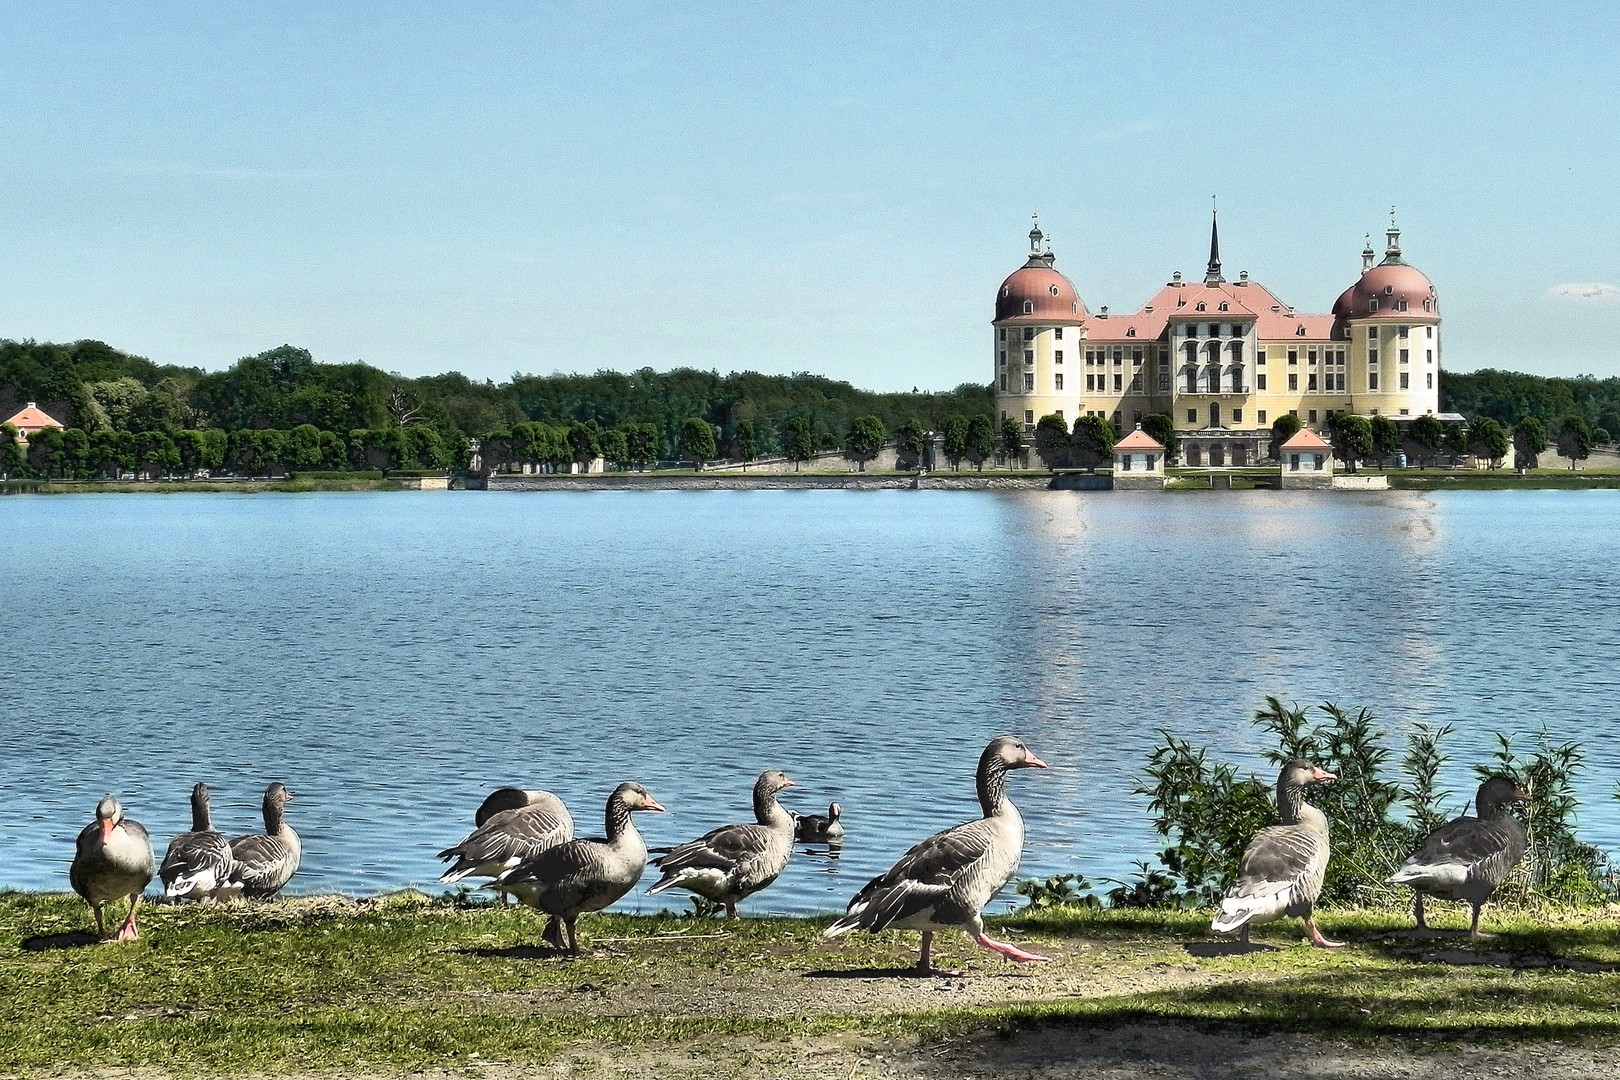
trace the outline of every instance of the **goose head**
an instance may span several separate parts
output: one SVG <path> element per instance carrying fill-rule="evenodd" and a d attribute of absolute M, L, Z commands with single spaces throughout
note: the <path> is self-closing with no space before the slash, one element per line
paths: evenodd
<path fill-rule="evenodd" d="M 838 822 L 842 814 L 841 805 L 837 802 L 833 802 L 829 804 L 827 817 L 829 824 Z"/>
<path fill-rule="evenodd" d="M 1320 768 L 1300 757 L 1288 761 L 1283 765 L 1279 778 L 1279 787 L 1289 789 L 1301 789 L 1310 784 L 1336 780 L 1337 776 Z"/>
<path fill-rule="evenodd" d="M 613 798 L 620 802 L 627 810 L 634 811 L 668 812 L 639 783 L 627 782 L 619 785 L 613 793 Z"/>
<path fill-rule="evenodd" d="M 278 808 L 293 800 L 293 794 L 282 782 L 276 782 L 269 785 L 265 791 L 264 800 L 266 807 L 274 805 Z"/>
<path fill-rule="evenodd" d="M 100 828 L 102 842 L 106 843 L 111 837 L 113 831 L 123 820 L 123 809 L 119 801 L 109 794 L 99 800 L 96 809 L 96 821 Z"/>
<path fill-rule="evenodd" d="M 1493 775 L 1485 780 L 1478 789 L 1475 800 L 1476 812 L 1482 817 L 1492 816 L 1497 810 L 1513 802 L 1529 802 L 1532 796 L 1518 787 L 1512 779 L 1503 775 Z"/>
<path fill-rule="evenodd" d="M 1032 768 L 1047 769 L 1047 764 L 1029 750 L 1020 738 L 1008 735 L 996 738 L 988 744 L 981 758 L 981 768 L 992 765 L 998 765 L 1004 769 Z"/>
<path fill-rule="evenodd" d="M 789 787 L 798 786 L 784 771 L 777 769 L 767 769 L 760 774 L 756 782 L 755 789 L 756 794 L 768 798 Z"/>

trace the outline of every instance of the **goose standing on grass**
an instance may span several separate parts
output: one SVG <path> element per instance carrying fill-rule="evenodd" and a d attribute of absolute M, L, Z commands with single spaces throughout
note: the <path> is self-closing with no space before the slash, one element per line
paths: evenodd
<path fill-rule="evenodd" d="M 1277 782 L 1277 808 L 1281 824 L 1259 829 L 1244 851 L 1236 881 L 1227 891 L 1211 929 L 1225 934 L 1240 930 L 1242 943 L 1249 944 L 1249 924 L 1269 921 L 1285 916 L 1299 916 L 1313 945 L 1331 949 L 1342 945 L 1323 936 L 1313 921 L 1313 905 L 1321 892 L 1330 855 L 1328 823 L 1321 811 L 1305 802 L 1305 786 L 1337 778 L 1301 758 L 1284 763 Z"/>
<path fill-rule="evenodd" d="M 486 799 L 476 815 L 477 828 L 456 845 L 439 852 L 437 858 L 453 863 L 438 880 L 442 883 L 452 884 L 470 876 L 496 878 L 524 861 L 573 838 L 574 824 L 569 811 L 558 797 L 546 791 L 503 788 Z"/>
<path fill-rule="evenodd" d="M 724 905 L 727 918 L 737 918 L 737 903 L 772 884 L 784 870 L 792 852 L 795 828 L 793 815 L 777 802 L 777 793 L 796 784 L 781 770 L 769 769 L 760 773 L 751 793 L 756 824 L 734 824 L 717 828 L 697 839 L 671 849 L 654 861 L 663 875 L 648 891 L 652 895 L 673 887 L 687 890 Z"/>
<path fill-rule="evenodd" d="M 1509 809 L 1512 803 L 1529 801 L 1530 796 L 1518 788 L 1510 778 L 1498 775 L 1487 778 L 1479 788 L 1474 801 L 1478 817 L 1462 816 L 1432 831 L 1421 846 L 1388 881 L 1409 886 L 1414 890 L 1414 907 L 1417 930 L 1428 932 L 1424 909 L 1424 895 L 1469 902 L 1472 912 L 1469 936 L 1476 940 L 1490 937 L 1479 930 L 1481 907 L 1525 855 L 1527 843 L 1525 828 Z"/>
<path fill-rule="evenodd" d="M 607 799 L 605 814 L 606 837 L 577 838 L 548 849 L 510 869 L 487 887 L 509 891 L 524 903 L 550 915 L 542 936 L 553 946 L 577 955 L 579 950 L 576 922 L 580 914 L 603 910 L 634 888 L 645 870 L 648 849 L 631 819 L 634 811 L 666 812 L 640 784 L 628 782 L 620 784 Z"/>
<path fill-rule="evenodd" d="M 798 842 L 809 843 L 840 843 L 844 835 L 844 829 L 841 823 L 841 806 L 837 801 L 829 804 L 827 815 L 795 815 L 795 838 Z"/>
<path fill-rule="evenodd" d="M 138 822 L 124 816 L 123 808 L 116 798 L 108 794 L 98 801 L 95 821 L 85 827 L 77 837 L 75 855 L 70 867 L 70 885 L 90 905 L 95 917 L 98 934 L 102 940 L 129 941 L 139 937 L 135 914 L 142 895 L 154 872 L 153 854 L 147 830 Z M 108 938 L 103 907 L 107 902 L 126 897 L 130 903 L 126 917 L 115 938 Z"/>
<path fill-rule="evenodd" d="M 264 794 L 262 810 L 266 832 L 237 837 L 230 842 L 235 864 L 229 883 L 243 895 L 252 898 L 267 898 L 279 892 L 296 872 L 301 861 L 301 845 L 298 835 L 286 822 L 284 806 L 294 798 L 284 784 L 277 782 L 268 786 Z"/>
<path fill-rule="evenodd" d="M 918 972 L 932 974 L 931 948 L 934 931 L 961 928 L 978 944 L 1011 961 L 1044 963 L 1049 959 L 991 939 L 983 927 L 982 909 L 1013 875 L 1020 861 L 1024 838 L 1023 820 L 1005 792 L 1006 773 L 1014 769 L 1048 767 L 1012 735 L 992 739 L 981 755 L 976 774 L 976 789 L 984 816 L 936 834 L 912 847 L 885 873 L 871 880 L 849 903 L 845 916 L 833 923 L 823 936 L 836 938 L 853 930 L 915 929 L 922 932 Z"/>
<path fill-rule="evenodd" d="M 192 822 L 191 830 L 175 836 L 170 843 L 160 866 L 159 875 L 165 887 L 165 896 L 172 899 L 215 900 L 229 894 L 229 882 L 235 863 L 229 839 L 214 829 L 211 819 L 209 789 L 199 781 L 191 791 Z"/>

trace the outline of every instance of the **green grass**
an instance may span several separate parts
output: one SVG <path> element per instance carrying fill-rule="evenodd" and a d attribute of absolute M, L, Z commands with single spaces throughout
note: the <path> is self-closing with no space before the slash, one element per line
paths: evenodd
<path fill-rule="evenodd" d="M 836 1033 L 872 1041 L 927 1040 L 1050 1025 L 1112 1025 L 1145 1021 L 1315 1033 L 1368 1041 L 1472 1038 L 1620 1043 L 1620 931 L 1611 912 L 1488 913 L 1497 940 L 1481 945 L 1416 943 L 1389 936 L 1410 923 L 1400 912 L 1325 912 L 1322 926 L 1353 944 L 1332 953 L 1301 946 L 1297 922 L 1285 921 L 1255 932 L 1268 949 L 1237 955 L 1211 940 L 1205 914 L 1060 909 L 998 920 L 998 929 L 1058 958 L 1049 968 L 1012 970 L 953 935 L 940 939 L 945 962 L 970 966 L 969 985 L 1010 989 L 1000 997 L 962 1007 L 960 994 L 921 993 L 930 985 L 894 975 L 915 957 L 915 934 L 855 935 L 830 944 L 819 939 L 827 919 L 746 919 L 731 925 L 668 917 L 603 916 L 582 921 L 582 936 L 596 954 L 570 961 L 538 947 L 540 920 L 527 909 L 461 908 L 410 893 L 361 903 L 312 898 L 252 906 L 149 908 L 141 941 L 122 945 L 86 944 L 87 911 L 71 896 L 0 893 L 0 1073 L 160 1063 L 179 1072 L 316 1072 L 443 1067 L 480 1061 L 541 1063 L 574 1050 L 604 1045 L 706 1052 L 713 1042 L 766 1046 Z M 866 998 L 798 1003 L 811 983 L 874 986 L 892 996 L 875 1009 Z M 1459 911 L 1441 925 L 1463 927 Z"/>
<path fill-rule="evenodd" d="M 262 493 L 267 492 L 302 493 L 320 491 L 388 491 L 401 490 L 394 480 L 379 478 L 327 478 L 297 475 L 282 480 L 202 481 L 85 481 L 19 480 L 0 483 L 0 494 L 160 493 Z"/>

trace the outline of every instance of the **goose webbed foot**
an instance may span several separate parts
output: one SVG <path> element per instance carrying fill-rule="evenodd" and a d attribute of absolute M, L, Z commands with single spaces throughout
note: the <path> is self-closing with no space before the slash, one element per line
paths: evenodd
<path fill-rule="evenodd" d="M 1023 950 L 1009 943 L 995 941 L 982 931 L 973 937 L 976 943 L 1010 961 L 1021 963 L 1049 963 L 1051 958 Z"/>
<path fill-rule="evenodd" d="M 1314 919 L 1310 916 L 1306 916 L 1303 921 L 1309 938 L 1313 945 L 1320 948 L 1339 948 L 1344 946 L 1344 942 L 1336 941 L 1326 938 L 1315 924 Z"/>

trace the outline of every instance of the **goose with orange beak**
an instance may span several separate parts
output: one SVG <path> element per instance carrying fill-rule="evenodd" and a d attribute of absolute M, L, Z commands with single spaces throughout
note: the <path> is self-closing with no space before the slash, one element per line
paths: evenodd
<path fill-rule="evenodd" d="M 139 938 L 136 915 L 142 893 L 154 874 L 154 858 L 147 830 L 141 823 L 126 817 L 119 801 L 110 794 L 98 801 L 95 821 L 85 827 L 77 836 L 75 856 L 70 867 L 70 885 L 90 905 L 95 916 L 98 934 L 103 941 L 127 941 Z M 117 934 L 109 938 L 106 928 L 104 907 L 108 902 L 126 897 L 129 903 L 127 915 Z"/>
<path fill-rule="evenodd" d="M 912 847 L 885 873 L 871 880 L 850 902 L 844 915 L 823 933 L 831 939 L 856 930 L 912 929 L 921 931 L 921 949 L 916 972 L 934 975 L 931 951 L 935 931 L 961 928 L 979 945 L 1014 963 L 1045 963 L 1048 958 L 990 938 L 983 925 L 982 909 L 1009 881 L 1020 862 L 1024 839 L 1023 820 L 1004 790 L 1008 771 L 1027 768 L 1046 769 L 1047 765 L 1014 736 L 992 739 L 980 756 L 975 782 L 983 817 L 937 833 Z"/>
<path fill-rule="evenodd" d="M 1343 943 L 1326 939 L 1313 922 L 1313 907 L 1322 890 L 1330 853 L 1328 823 L 1321 811 L 1305 802 L 1305 788 L 1311 784 L 1335 780 L 1336 776 L 1300 758 L 1284 763 L 1277 782 L 1277 806 L 1280 824 L 1259 829 L 1244 851 L 1237 878 L 1225 894 L 1211 929 L 1221 933 L 1240 931 L 1242 944 L 1249 945 L 1249 926 L 1287 916 L 1300 917 L 1311 943 L 1323 948 L 1339 948 Z"/>

